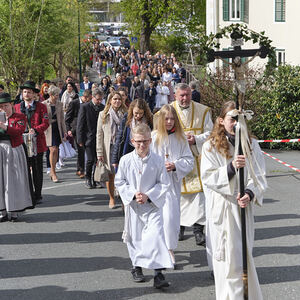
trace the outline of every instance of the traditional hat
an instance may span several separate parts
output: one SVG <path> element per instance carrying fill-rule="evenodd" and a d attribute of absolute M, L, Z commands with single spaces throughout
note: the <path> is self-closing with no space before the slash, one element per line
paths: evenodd
<path fill-rule="evenodd" d="M 33 81 L 29 81 L 31 80 L 27 81 L 21 86 L 20 85 L 20 89 L 30 89 L 34 91 L 35 93 L 39 93 L 41 91 L 35 87 L 35 82 Z"/>
<path fill-rule="evenodd" d="M 0 93 L 0 103 L 3 103 L 14 102 L 14 99 L 11 99 L 11 98 L 10 94 L 6 93 Z"/>

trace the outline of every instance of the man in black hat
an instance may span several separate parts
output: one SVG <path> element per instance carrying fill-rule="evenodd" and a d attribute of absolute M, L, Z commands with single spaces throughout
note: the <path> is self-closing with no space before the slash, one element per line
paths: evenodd
<path fill-rule="evenodd" d="M 34 188 L 35 204 L 40 203 L 42 198 L 41 194 L 43 182 L 43 154 L 47 149 L 45 136 L 44 132 L 49 126 L 49 122 L 48 118 L 47 109 L 45 105 L 39 102 L 34 101 L 35 93 L 39 93 L 39 91 L 35 86 L 35 82 L 31 81 L 26 81 L 23 86 L 19 86 L 22 91 L 22 97 L 23 101 L 20 103 L 15 105 L 16 112 L 25 114 L 27 118 L 27 125 L 26 132 L 36 135 L 37 147 L 37 155 L 29 158 L 29 163 L 32 169 L 33 182 Z"/>

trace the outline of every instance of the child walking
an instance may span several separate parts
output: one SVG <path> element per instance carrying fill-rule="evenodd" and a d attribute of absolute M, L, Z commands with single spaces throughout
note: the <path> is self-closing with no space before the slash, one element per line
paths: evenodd
<path fill-rule="evenodd" d="M 166 194 L 169 188 L 169 179 L 162 158 L 150 150 L 151 136 L 151 131 L 148 125 L 144 124 L 140 124 L 131 129 L 131 142 L 134 146 L 135 150 L 125 155 L 121 158 L 118 170 L 115 179 L 115 185 L 120 195 L 125 208 L 125 223 L 123 235 L 123 239 L 127 244 L 129 255 L 131 259 L 133 267 L 131 273 L 135 282 L 141 282 L 146 281 L 141 268 L 154 269 L 154 287 L 157 289 L 170 286 L 161 271 L 167 268 L 173 268 L 173 264 L 165 241 L 163 225 L 162 208 L 165 203 Z"/>

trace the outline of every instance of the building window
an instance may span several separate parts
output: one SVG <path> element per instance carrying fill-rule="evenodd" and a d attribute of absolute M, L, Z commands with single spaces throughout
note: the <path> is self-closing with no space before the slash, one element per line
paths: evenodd
<path fill-rule="evenodd" d="M 248 22 L 249 16 L 249 0 L 223 0 L 223 20 L 226 21 L 239 21 Z"/>
<path fill-rule="evenodd" d="M 285 22 L 286 6 L 286 1 L 284 0 L 275 0 L 275 22 Z"/>
<path fill-rule="evenodd" d="M 241 6 L 241 1 L 239 0 L 230 0 L 230 20 L 240 20 Z"/>
<path fill-rule="evenodd" d="M 283 49 L 276 49 L 276 50 L 277 66 L 284 65 L 285 65 L 285 50 Z"/>

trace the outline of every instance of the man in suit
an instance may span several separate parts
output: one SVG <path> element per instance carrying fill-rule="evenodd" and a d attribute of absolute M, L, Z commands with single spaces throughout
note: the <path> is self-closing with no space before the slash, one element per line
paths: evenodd
<path fill-rule="evenodd" d="M 80 90 L 85 90 L 90 89 L 91 91 L 92 86 L 92 82 L 90 82 L 87 74 L 86 73 L 83 77 L 83 81 L 84 82 L 80 83 Z"/>
<path fill-rule="evenodd" d="M 40 203 L 42 198 L 41 194 L 43 182 L 43 154 L 47 149 L 45 136 L 44 132 L 49 126 L 49 122 L 47 110 L 47 107 L 43 104 L 37 101 L 34 101 L 35 93 L 39 93 L 39 90 L 35 88 L 35 82 L 31 81 L 26 81 L 23 86 L 19 86 L 22 91 L 22 97 L 23 101 L 20 103 L 15 105 L 15 111 L 18 113 L 22 113 L 26 115 L 27 121 L 28 126 L 26 132 L 36 135 L 37 147 L 37 155 L 29 158 L 29 163 L 32 169 L 32 175 L 33 179 L 35 204 Z"/>
<path fill-rule="evenodd" d="M 77 147 L 78 154 L 77 161 L 77 170 L 76 175 L 77 175 L 81 178 L 85 177 L 84 171 L 85 165 L 85 152 L 84 147 L 82 147 L 77 143 L 76 134 L 77 123 L 79 110 L 82 103 L 86 103 L 90 101 L 92 97 L 92 93 L 89 89 L 84 91 L 83 96 L 80 98 L 81 99 L 77 98 L 70 102 L 65 116 L 65 120 L 67 132 L 69 137 L 74 137 L 75 142 Z"/>
<path fill-rule="evenodd" d="M 192 100 L 196 102 L 200 103 L 201 96 L 199 92 L 198 92 L 196 88 L 197 88 L 197 82 L 195 81 L 191 81 L 189 85 L 191 89 L 192 93 Z"/>
<path fill-rule="evenodd" d="M 92 100 L 87 103 L 83 103 L 80 107 L 78 117 L 76 135 L 77 133 L 77 142 L 81 147 L 85 147 L 85 151 L 87 156 L 86 171 L 86 182 L 85 186 L 89 189 L 96 187 L 94 179 L 94 173 L 97 160 L 96 151 L 96 135 L 98 118 L 99 114 L 104 108 L 104 106 L 101 102 L 103 98 L 103 91 L 97 87 L 92 93 Z"/>

